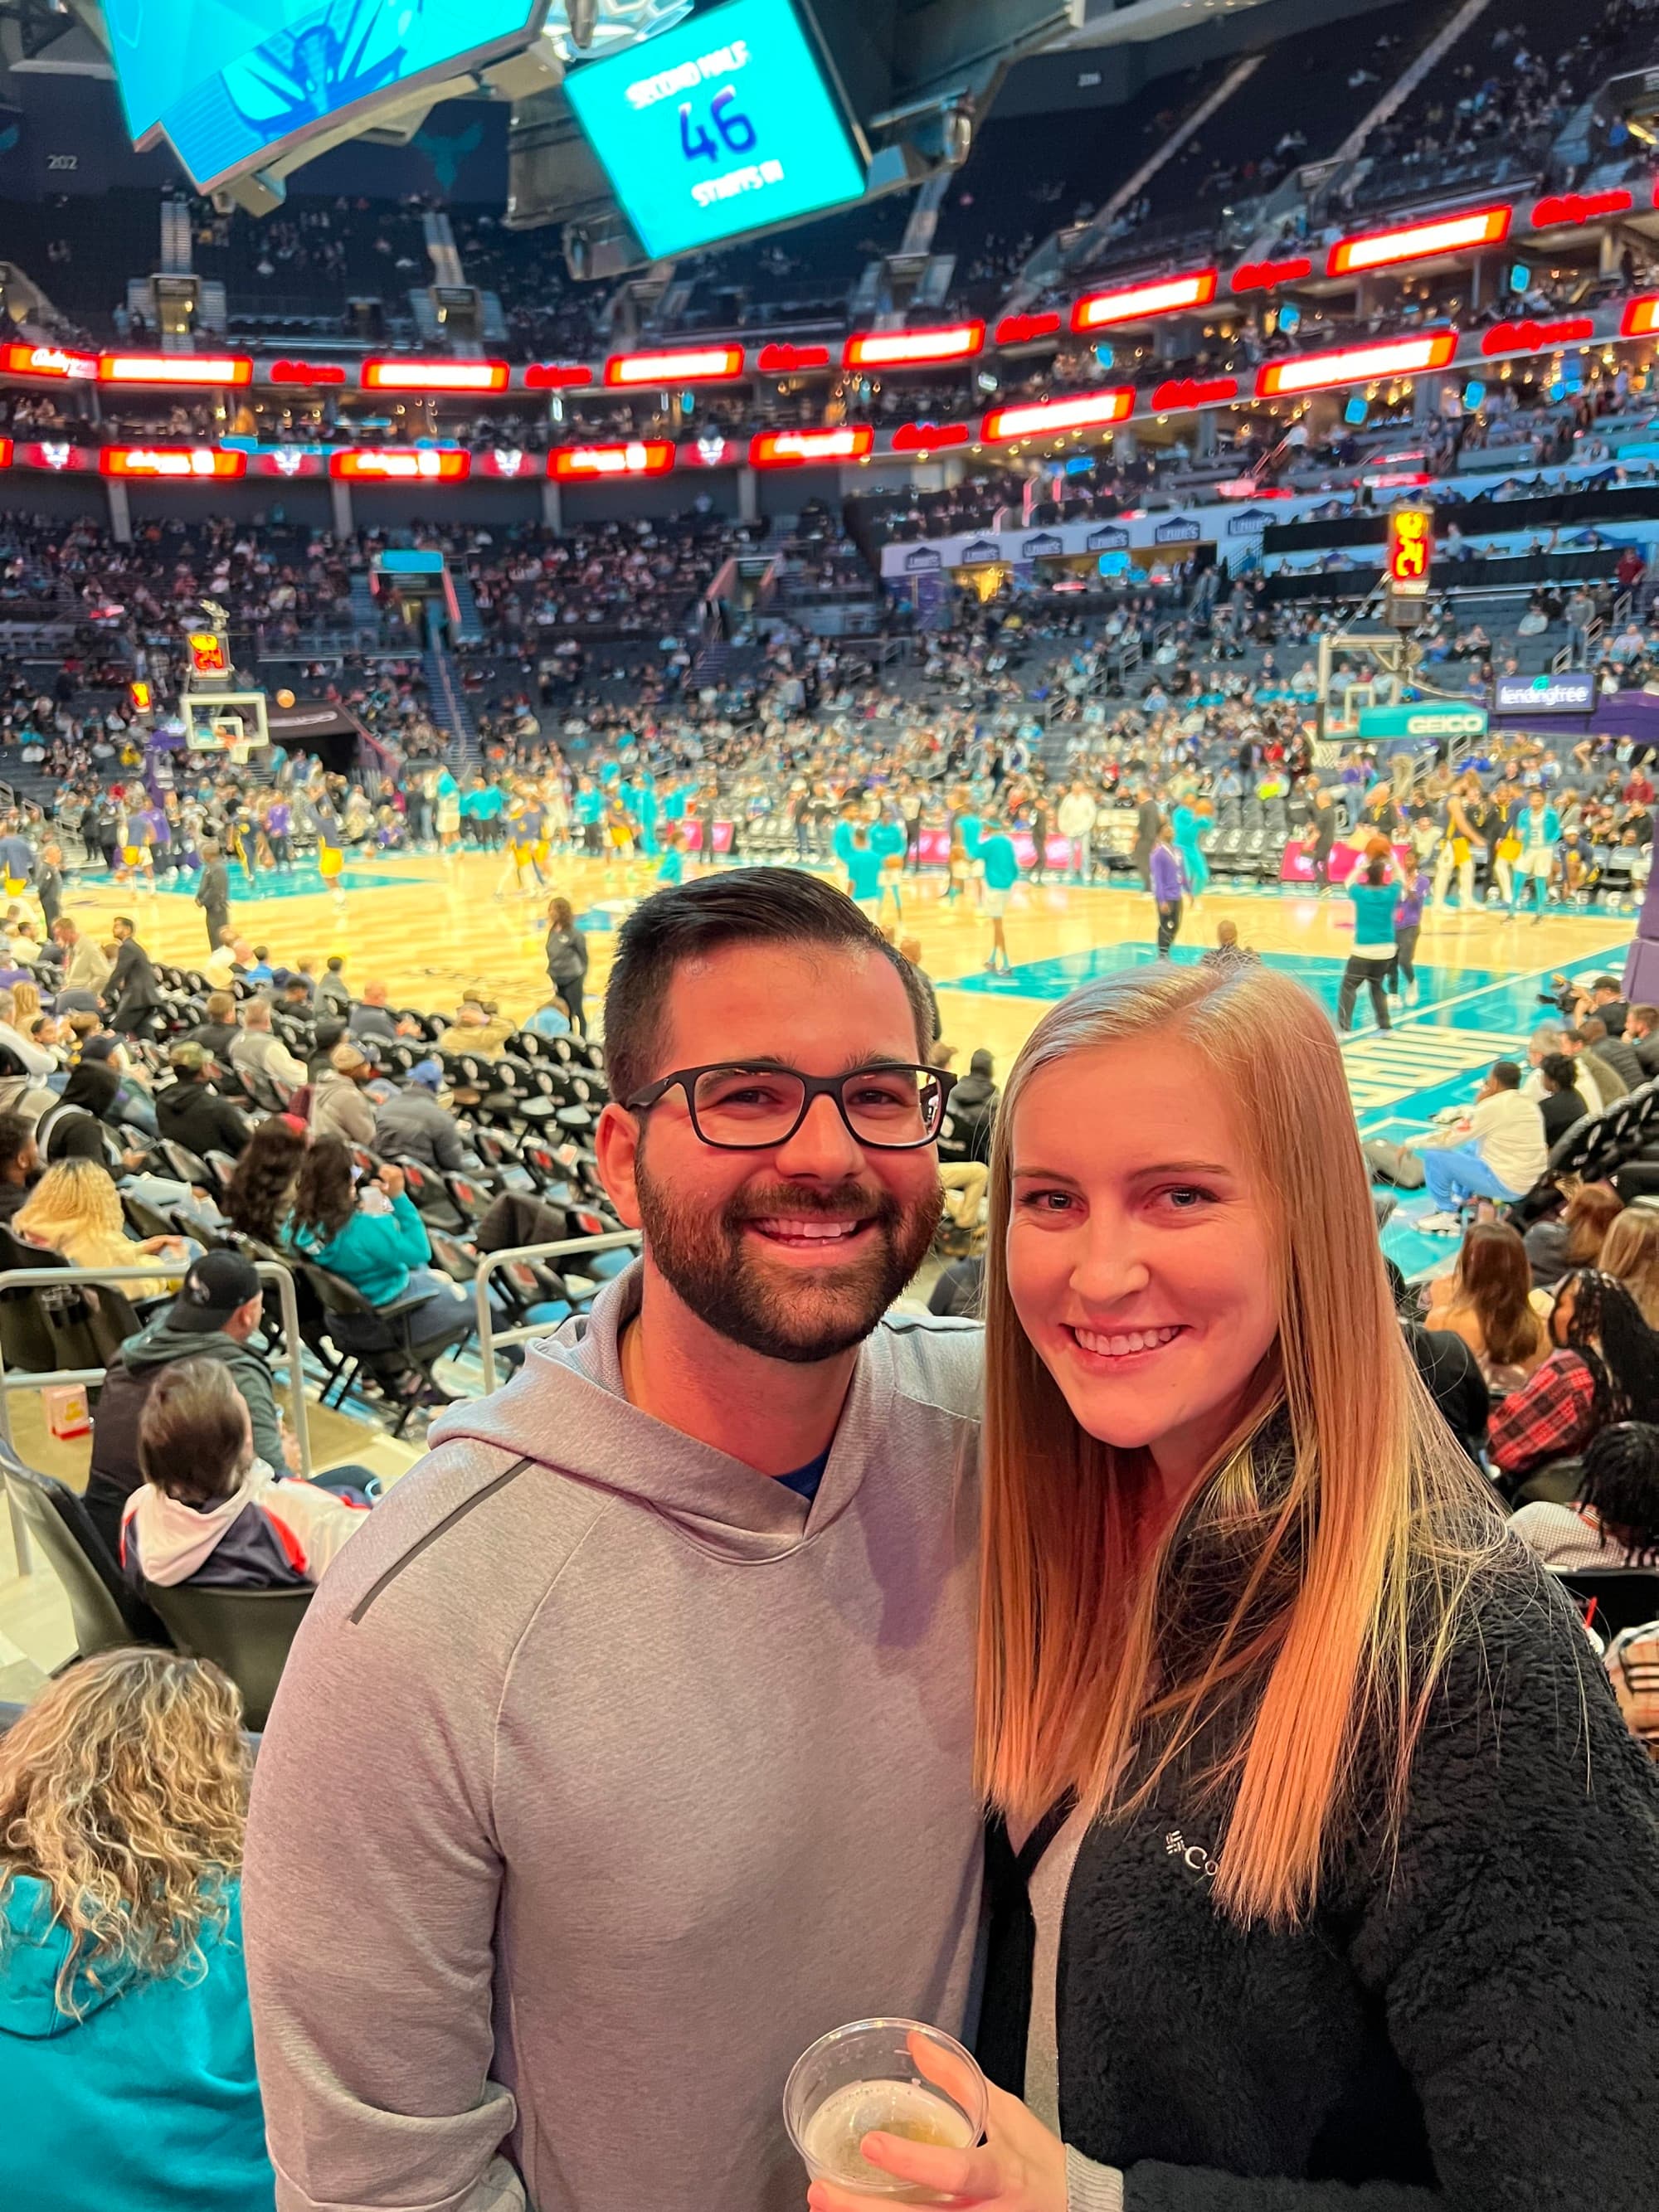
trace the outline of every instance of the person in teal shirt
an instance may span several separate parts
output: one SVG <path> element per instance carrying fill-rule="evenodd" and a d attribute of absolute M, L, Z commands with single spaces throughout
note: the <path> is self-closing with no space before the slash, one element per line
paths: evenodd
<path fill-rule="evenodd" d="M 1195 906 L 1210 878 L 1208 862 L 1198 842 L 1199 822 L 1193 806 L 1184 799 L 1173 808 L 1172 821 L 1174 841 L 1188 893 Z"/>
<path fill-rule="evenodd" d="M 1518 914 L 1528 882 L 1534 891 L 1534 921 L 1541 920 L 1561 835 L 1560 817 L 1542 791 L 1534 788 L 1522 808 L 1512 817 L 1510 835 L 1519 842 L 1520 852 L 1513 865 L 1514 894 L 1511 915 Z"/>
<path fill-rule="evenodd" d="M 868 824 L 862 823 L 841 824 L 849 833 L 842 861 L 848 873 L 849 896 L 874 921 L 879 910 L 884 854 L 874 842 L 874 834 Z"/>
<path fill-rule="evenodd" d="M 884 902 L 890 897 L 896 921 L 902 921 L 900 884 L 907 838 L 902 817 L 884 815 L 870 830 L 870 842 L 880 859 L 881 867 L 878 895 L 878 920 Z"/>
<path fill-rule="evenodd" d="M 993 926 L 992 955 L 986 964 L 988 972 L 1007 972 L 1012 965 L 1006 941 L 1004 921 L 1010 892 L 1019 878 L 1019 867 L 1013 844 L 1005 830 L 993 820 L 982 825 L 974 823 L 975 842 L 972 848 L 983 871 L 981 909 Z"/>
<path fill-rule="evenodd" d="M 657 882 L 665 887 L 678 887 L 684 882 L 684 858 L 678 830 L 671 826 L 665 831 L 664 846 L 660 864 L 657 871 Z"/>
<path fill-rule="evenodd" d="M 417 1352 L 457 1340 L 468 1332 L 469 1306 L 452 1281 L 431 1268 L 431 1246 L 420 1214 L 408 1197 L 402 1170 L 387 1164 L 360 1194 L 354 1186 L 350 1152 L 340 1138 L 325 1135 L 313 1139 L 300 1177 L 286 1233 L 289 1244 L 305 1258 L 344 1279 L 377 1310 L 417 1297 L 423 1302 L 402 1312 L 396 1326 Z M 365 1354 L 370 1366 L 402 1395 L 412 1395 L 423 1386 L 395 1351 L 378 1346 Z"/>
<path fill-rule="evenodd" d="M 657 829 L 660 809 L 654 775 L 647 769 L 640 776 L 636 790 L 636 806 L 634 811 L 640 827 L 641 852 L 646 858 L 655 858 L 663 848 L 659 841 Z"/>
<path fill-rule="evenodd" d="M 1377 1027 L 1385 1031 L 1391 1026 L 1384 984 L 1396 957 L 1394 917 L 1397 897 L 1389 860 L 1378 855 L 1365 865 L 1363 880 L 1353 886 L 1351 894 L 1354 914 L 1354 945 L 1344 969 L 1339 992 L 1338 1029 L 1345 1033 L 1352 1030 L 1358 993 L 1362 981 L 1368 986 Z"/>
<path fill-rule="evenodd" d="M 275 2199 L 250 2019 L 242 1937 L 240 1873 L 250 1765 L 237 1692 L 217 1669 L 169 1650 L 118 1649 L 86 1658 L 50 1683 L 0 1744 L 0 2202 L 27 2212 L 272 2212 Z"/>
<path fill-rule="evenodd" d="M 603 793 L 590 778 L 584 778 L 579 785 L 572 802 L 572 821 L 580 832 L 582 848 L 588 854 L 598 855 L 601 848 L 602 833 L 601 829 L 605 804 Z"/>
<path fill-rule="evenodd" d="M 501 841 L 502 826 L 507 802 L 506 793 L 498 783 L 486 782 L 477 795 L 477 817 L 478 822 L 480 842 L 488 849 L 495 849 Z"/>

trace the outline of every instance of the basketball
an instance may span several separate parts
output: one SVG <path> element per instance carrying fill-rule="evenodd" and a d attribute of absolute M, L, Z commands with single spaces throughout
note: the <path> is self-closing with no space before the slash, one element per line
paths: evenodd
<path fill-rule="evenodd" d="M 1364 854 L 1367 860 L 1376 858 L 1389 858 L 1392 851 L 1391 842 L 1386 835 L 1376 833 L 1369 837 L 1364 847 Z"/>
<path fill-rule="evenodd" d="M 284 709 L 292 708 L 295 703 L 295 696 L 290 690 L 283 689 L 278 690 L 276 696 L 277 706 Z"/>

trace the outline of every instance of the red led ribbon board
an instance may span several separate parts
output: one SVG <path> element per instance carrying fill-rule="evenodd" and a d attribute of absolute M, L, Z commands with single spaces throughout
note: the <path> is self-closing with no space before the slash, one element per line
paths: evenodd
<path fill-rule="evenodd" d="M 828 345 L 811 344 L 802 345 L 773 341 L 761 347 L 757 362 L 757 369 L 763 374 L 780 374 L 824 369 L 830 366 L 830 354 Z"/>
<path fill-rule="evenodd" d="M 349 449 L 331 453 L 329 462 L 330 475 L 338 480 L 362 482 L 424 484 L 464 480 L 471 472 L 471 453 L 459 449 L 392 447 Z"/>
<path fill-rule="evenodd" d="M 94 471 L 99 466 L 96 450 L 86 448 L 64 441 L 48 440 L 17 443 L 13 451 L 14 465 L 56 474 Z"/>
<path fill-rule="evenodd" d="M 392 357 L 365 359 L 361 368 L 361 389 L 384 392 L 489 394 L 507 390 L 510 374 L 507 362 L 493 361 L 419 360 Z"/>
<path fill-rule="evenodd" d="M 1389 340 L 1356 348 L 1336 349 L 1264 364 L 1256 375 L 1256 397 L 1292 396 L 1302 392 L 1428 372 L 1447 366 L 1455 354 L 1459 337 L 1455 331 L 1447 331 L 1402 339 Z"/>
<path fill-rule="evenodd" d="M 856 331 L 847 339 L 843 350 L 843 367 L 865 368 L 927 365 L 973 357 L 983 349 L 986 326 L 982 319 L 946 325 L 904 331 Z"/>
<path fill-rule="evenodd" d="M 1206 380 L 1188 378 L 1166 380 L 1153 390 L 1152 404 L 1154 413 L 1173 412 L 1204 405 L 1222 404 L 1237 399 L 1239 389 L 1237 379 L 1231 376 Z"/>
<path fill-rule="evenodd" d="M 1352 236 L 1338 241 L 1330 248 L 1327 264 L 1328 275 L 1358 274 L 1498 243 L 1508 236 L 1514 210 L 1508 203 Z"/>
<path fill-rule="evenodd" d="M 99 451 L 100 471 L 106 477 L 181 481 L 239 479 L 246 474 L 247 455 L 240 450 L 198 446 L 155 445 L 105 447 Z"/>
<path fill-rule="evenodd" d="M 749 459 L 751 467 L 764 468 L 799 465 L 811 462 L 835 462 L 862 459 L 873 449 L 874 432 L 870 426 L 848 426 L 826 429 L 788 430 L 758 434 L 750 441 Z"/>
<path fill-rule="evenodd" d="M 1079 332 L 1204 307 L 1214 300 L 1219 272 L 1212 268 L 1128 287 L 1103 290 L 1084 295 L 1073 304 L 1071 319 L 1073 331 Z"/>
<path fill-rule="evenodd" d="M 98 372 L 98 356 L 48 345 L 7 344 L 0 354 L 0 364 L 8 374 L 55 380 L 95 379 Z"/>
<path fill-rule="evenodd" d="M 240 355 L 192 356 L 106 352 L 99 356 L 97 373 L 100 384 L 183 386 L 193 388 L 242 387 L 252 383 L 252 357 Z"/>
<path fill-rule="evenodd" d="M 1584 342 L 1594 337 L 1594 319 L 1585 316 L 1542 322 L 1529 319 L 1495 325 L 1482 334 L 1480 351 L 1486 357 L 1541 351 L 1553 347 Z"/>
<path fill-rule="evenodd" d="M 1311 275 L 1312 261 L 1305 256 L 1275 260 L 1272 259 L 1240 264 L 1230 278 L 1230 289 L 1237 295 L 1255 290 L 1266 290 L 1304 280 Z"/>
<path fill-rule="evenodd" d="M 604 367 L 604 384 L 615 387 L 664 386 L 707 381 L 730 380 L 742 377 L 744 365 L 744 350 L 738 345 L 668 349 L 609 356 Z"/>
<path fill-rule="evenodd" d="M 1634 204 L 1632 193 L 1620 187 L 1591 193 L 1568 192 L 1545 197 L 1534 204 L 1530 226 L 1535 229 L 1585 224 L 1629 211 Z"/>
<path fill-rule="evenodd" d="M 1127 419 L 1133 410 L 1134 394 L 1132 388 L 1117 387 L 1051 401 L 991 410 L 981 418 L 981 438 L 988 443 L 1028 437 L 1060 436 L 1070 432 L 1107 426 Z"/>
<path fill-rule="evenodd" d="M 327 476 L 326 456 L 318 451 L 300 447 L 284 447 L 255 453 L 249 456 L 249 473 L 252 476 L 282 480 L 313 479 Z"/>
<path fill-rule="evenodd" d="M 1621 319 L 1620 334 L 1626 337 L 1650 334 L 1659 328 L 1659 294 L 1632 300 L 1626 306 Z"/>
<path fill-rule="evenodd" d="M 548 455 L 549 473 L 560 481 L 582 481 L 627 476 L 653 476 L 666 473 L 674 467 L 675 452 L 672 443 L 666 441 L 637 441 L 612 444 L 556 448 Z"/>
<path fill-rule="evenodd" d="M 1032 313 L 1017 313 L 1004 317 L 996 326 L 995 343 L 999 347 L 1014 347 L 1037 342 L 1058 333 L 1061 326 L 1061 316 L 1058 311 L 1046 311 Z"/>
<path fill-rule="evenodd" d="M 530 390 L 562 390 L 591 386 L 594 381 L 592 370 L 584 364 L 545 362 L 530 364 L 524 372 L 524 387 Z"/>
<path fill-rule="evenodd" d="M 269 380 L 272 386 L 341 387 L 346 383 L 346 372 L 343 365 L 312 363 L 301 360 L 279 359 L 270 364 L 268 373 Z"/>
<path fill-rule="evenodd" d="M 969 426 L 964 423 L 905 423 L 894 431 L 891 440 L 891 449 L 896 452 L 929 452 L 966 444 L 970 437 Z"/>

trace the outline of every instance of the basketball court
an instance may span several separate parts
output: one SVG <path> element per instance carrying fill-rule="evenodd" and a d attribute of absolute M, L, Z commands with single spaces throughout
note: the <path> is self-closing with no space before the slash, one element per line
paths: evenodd
<path fill-rule="evenodd" d="M 353 989 L 378 976 L 389 983 L 393 1002 L 452 1012 L 463 992 L 480 989 L 520 1022 L 548 997 L 543 953 L 545 896 L 495 896 L 505 866 L 501 854 L 465 852 L 453 856 L 372 857 L 348 863 L 337 902 L 308 862 L 290 874 L 262 873 L 251 895 L 240 870 L 232 866 L 233 924 L 252 943 L 267 945 L 273 966 L 343 954 Z M 1364 1134 L 1399 1138 L 1425 1127 L 1437 1109 L 1468 1097 L 1493 1057 L 1524 1054 L 1528 1033 L 1549 1012 L 1539 1000 L 1553 973 L 1621 972 L 1634 915 L 1594 909 L 1553 910 L 1540 921 L 1455 908 L 1426 915 L 1418 955 L 1420 1003 L 1395 1010 L 1393 1030 L 1377 1034 L 1362 992 L 1356 1033 L 1343 1046 L 1357 1115 Z M 918 936 L 959 1073 L 975 1048 L 992 1050 L 1000 1075 L 1046 1006 L 1095 978 L 1155 958 L 1152 904 L 1145 893 L 1049 884 L 1018 888 L 1006 922 L 1012 971 L 986 974 L 990 931 L 966 899 L 946 904 L 942 878 L 906 878 L 902 933 Z M 1175 958 L 1196 961 L 1224 917 L 1237 921 L 1242 940 L 1315 992 L 1333 1012 L 1352 930 L 1347 898 L 1217 886 L 1187 912 Z M 91 877 L 67 897 L 64 910 L 101 929 L 113 913 L 131 912 L 145 947 L 167 961 L 198 967 L 206 952 L 205 925 L 188 885 L 149 890 Z M 590 937 L 589 1008 L 601 995 L 620 914 L 655 886 L 654 863 L 613 864 L 576 858 L 553 860 L 548 891 L 568 896 Z M 1409 1274 L 1422 1271 L 1448 1248 L 1396 1224 L 1384 1243 Z"/>

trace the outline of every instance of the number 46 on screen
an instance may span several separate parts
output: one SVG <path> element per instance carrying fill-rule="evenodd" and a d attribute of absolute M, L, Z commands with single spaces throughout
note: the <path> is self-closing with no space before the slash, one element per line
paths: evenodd
<path fill-rule="evenodd" d="M 750 118 L 733 106 L 737 96 L 734 86 L 727 85 L 714 95 L 710 106 L 710 117 L 726 152 L 742 155 L 754 150 L 758 135 Z M 714 162 L 720 158 L 720 148 L 705 124 L 694 125 L 691 102 L 685 101 L 679 107 L 680 132 L 683 152 L 688 161 L 704 157 Z"/>

